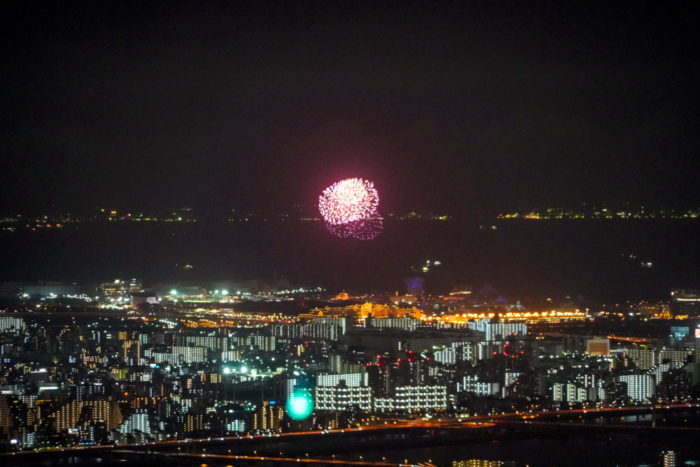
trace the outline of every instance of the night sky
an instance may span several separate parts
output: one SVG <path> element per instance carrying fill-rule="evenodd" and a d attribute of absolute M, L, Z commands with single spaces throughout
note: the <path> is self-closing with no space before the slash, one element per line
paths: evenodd
<path fill-rule="evenodd" d="M 0 200 L 4 210 L 114 206 L 192 206 L 199 209 L 278 209 L 316 200 L 322 188 L 339 179 L 355 175 L 375 181 L 385 210 L 422 209 L 456 213 L 620 201 L 687 207 L 699 206 L 700 40 L 693 2 L 663 2 L 648 10 L 641 2 L 363 2 L 359 1 L 229 2 L 42 2 L 8 1 L 2 3 L 2 72 L 0 76 Z"/>

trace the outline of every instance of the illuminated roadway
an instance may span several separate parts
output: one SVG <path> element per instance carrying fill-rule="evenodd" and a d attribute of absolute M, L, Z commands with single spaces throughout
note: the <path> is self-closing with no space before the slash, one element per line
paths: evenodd
<path fill-rule="evenodd" d="M 361 467 L 412 467 L 412 464 L 397 464 L 385 462 L 377 462 L 325 459 L 314 459 L 306 457 L 294 457 L 288 458 L 282 457 L 260 456 L 241 456 L 204 454 L 200 455 L 189 454 L 178 454 L 176 458 L 182 458 L 199 461 L 226 461 L 231 462 L 236 461 L 267 461 L 292 463 L 319 464 L 326 465 L 324 464 L 339 465 Z M 419 464 L 424 467 L 435 467 L 431 464 Z"/>

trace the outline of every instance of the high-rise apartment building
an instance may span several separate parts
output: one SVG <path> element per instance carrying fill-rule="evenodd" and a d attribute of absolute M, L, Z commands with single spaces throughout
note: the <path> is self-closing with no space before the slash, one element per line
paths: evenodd
<path fill-rule="evenodd" d="M 616 382 L 622 382 L 627 384 L 627 396 L 636 401 L 643 401 L 652 399 L 655 394 L 655 378 L 648 374 L 628 374 L 626 375 L 621 375 L 616 377 Z"/>
<path fill-rule="evenodd" d="M 500 340 L 513 335 L 523 336 L 527 334 L 527 325 L 524 323 L 492 323 L 489 318 L 485 318 L 478 321 L 469 322 L 468 325 L 469 329 L 484 332 L 486 341 Z"/>
<path fill-rule="evenodd" d="M 285 412 L 283 407 L 275 401 L 264 401 L 257 409 L 253 418 L 253 429 L 263 431 L 279 431 L 281 422 L 284 416 Z"/>
<path fill-rule="evenodd" d="M 403 386 L 395 388 L 394 403 L 395 410 L 404 411 L 427 410 L 443 410 L 447 408 L 447 388 L 444 386 Z"/>
<path fill-rule="evenodd" d="M 651 368 L 656 365 L 656 353 L 654 350 L 650 349 L 632 348 L 634 349 L 628 349 L 626 352 L 627 357 L 632 360 L 637 368 L 643 370 L 647 370 Z"/>
<path fill-rule="evenodd" d="M 61 431 L 67 430 L 76 427 L 82 415 L 90 421 L 95 422 L 104 422 L 108 429 L 115 429 L 121 421 L 121 413 L 116 402 L 104 401 L 74 401 L 66 404 L 56 412 L 48 417 L 54 420 L 56 430 Z"/>
<path fill-rule="evenodd" d="M 372 411 L 372 392 L 370 387 L 356 386 L 350 387 L 343 384 L 335 386 L 317 386 L 315 389 L 315 406 L 317 410 L 329 410 L 333 411 L 340 410 L 346 410 L 354 408 L 358 408 L 364 411 Z"/>
<path fill-rule="evenodd" d="M 662 453 L 663 467 L 676 467 L 677 465 L 677 457 L 675 452 L 673 451 L 664 451 Z"/>

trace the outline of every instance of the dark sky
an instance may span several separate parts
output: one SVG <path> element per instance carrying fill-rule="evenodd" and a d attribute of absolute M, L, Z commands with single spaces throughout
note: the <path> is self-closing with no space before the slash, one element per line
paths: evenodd
<path fill-rule="evenodd" d="M 458 212 L 621 200 L 700 206 L 700 144 L 699 37 L 693 2 L 657 2 L 654 10 L 642 5 L 650 2 L 433 2 L 355 1 L 233 2 L 3 2 L 0 89 L 0 197 L 4 210 L 111 205 L 279 208 L 315 199 L 325 186 L 343 177 L 360 176 L 376 181 L 385 210 L 428 209 Z"/>

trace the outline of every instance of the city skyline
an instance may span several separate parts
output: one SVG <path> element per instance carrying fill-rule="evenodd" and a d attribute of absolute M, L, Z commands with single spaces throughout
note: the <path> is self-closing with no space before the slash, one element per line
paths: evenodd
<path fill-rule="evenodd" d="M 512 1 L 218 0 L 25 2 L 10 0 L 3 3 L 0 90 L 0 463 L 4 467 L 87 465 L 173 467 L 638 467 L 700 465 L 700 132 L 700 46 L 694 3 Z"/>

